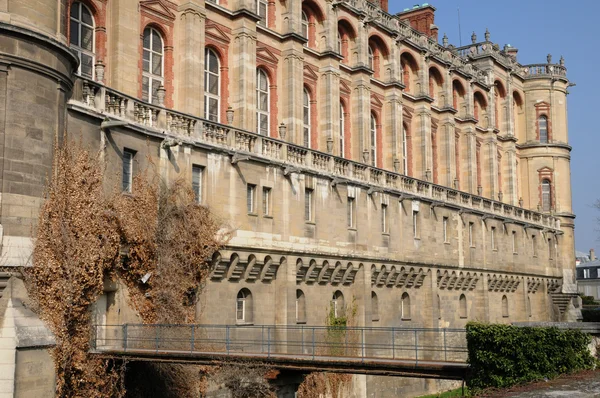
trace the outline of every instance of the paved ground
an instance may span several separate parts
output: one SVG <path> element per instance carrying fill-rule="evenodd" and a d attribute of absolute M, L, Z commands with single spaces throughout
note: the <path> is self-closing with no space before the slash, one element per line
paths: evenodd
<path fill-rule="evenodd" d="M 530 398 L 585 398 L 600 397 L 600 370 L 583 372 L 574 375 L 566 376 L 546 382 L 542 382 L 534 383 L 488 394 L 484 397 L 494 398 L 507 397 Z"/>

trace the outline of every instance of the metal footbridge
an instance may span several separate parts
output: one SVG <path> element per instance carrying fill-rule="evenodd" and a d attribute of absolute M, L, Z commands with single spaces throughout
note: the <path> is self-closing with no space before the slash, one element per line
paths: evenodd
<path fill-rule="evenodd" d="M 225 363 L 263 363 L 276 369 L 307 373 L 318 371 L 359 374 L 462 380 L 468 368 L 465 329 L 385 328 L 355 327 L 322 327 L 298 325 L 211 325 L 125 324 L 121 325 L 95 325 L 92 340 L 92 353 L 102 356 L 116 357 L 136 361 L 156 361 L 210 365 L 219 365 Z"/>

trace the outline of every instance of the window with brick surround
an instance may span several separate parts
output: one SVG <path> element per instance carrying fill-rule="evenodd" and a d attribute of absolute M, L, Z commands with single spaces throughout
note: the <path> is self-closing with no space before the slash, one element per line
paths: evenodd
<path fill-rule="evenodd" d="M 80 2 L 75 2 L 71 5 L 70 14 L 70 47 L 77 53 L 80 63 L 77 73 L 84 77 L 92 79 L 95 60 L 95 25 L 92 13 L 88 7 Z"/>
<path fill-rule="evenodd" d="M 142 85 L 142 99 L 151 103 L 158 103 L 158 88 L 164 84 L 164 64 L 163 60 L 164 50 L 163 39 L 159 32 L 154 28 L 146 27 L 143 33 L 143 62 Z"/>
<path fill-rule="evenodd" d="M 220 122 L 220 62 L 216 52 L 209 48 L 205 48 L 204 89 L 204 118 L 216 122 Z"/>
<path fill-rule="evenodd" d="M 538 122 L 539 136 L 540 143 L 548 143 L 549 138 L 548 135 L 548 118 L 544 115 L 543 115 L 538 118 Z"/>
<path fill-rule="evenodd" d="M 257 133 L 265 136 L 269 136 L 269 80 L 265 71 L 259 68 L 257 71 Z"/>
<path fill-rule="evenodd" d="M 309 20 L 308 16 L 305 11 L 302 11 L 301 20 L 301 33 L 304 38 L 307 39 L 309 38 Z"/>
<path fill-rule="evenodd" d="M 542 211 L 547 212 L 551 211 L 551 182 L 547 179 L 543 179 L 541 184 L 542 206 Z"/>

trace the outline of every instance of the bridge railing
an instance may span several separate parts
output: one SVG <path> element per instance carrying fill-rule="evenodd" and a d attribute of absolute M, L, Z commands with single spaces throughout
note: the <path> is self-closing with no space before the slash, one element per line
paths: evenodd
<path fill-rule="evenodd" d="M 321 359 L 350 358 L 363 360 L 376 359 L 424 361 L 465 362 L 467 357 L 465 329 L 387 328 L 348 327 L 326 327 L 295 325 L 267 325 L 249 326 L 227 325 L 156 325 L 126 324 L 124 325 L 99 325 L 94 327 L 92 346 L 97 351 L 130 352 L 154 352 L 158 355 L 168 353 L 210 354 L 210 353 L 234 356 L 249 355 L 259 355 L 267 358 L 289 356 L 307 359 Z"/>

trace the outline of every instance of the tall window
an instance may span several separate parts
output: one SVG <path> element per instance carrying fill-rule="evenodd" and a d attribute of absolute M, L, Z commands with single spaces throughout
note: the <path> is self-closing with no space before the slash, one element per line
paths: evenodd
<path fill-rule="evenodd" d="M 388 215 L 388 208 L 387 204 L 381 204 L 381 216 L 382 218 L 381 223 L 382 229 L 382 233 L 387 233 L 388 231 L 388 219 L 387 221 Z"/>
<path fill-rule="evenodd" d="M 204 118 L 216 122 L 220 122 L 219 108 L 220 110 L 220 68 L 218 56 L 212 49 L 208 48 L 205 51 L 204 91 Z"/>
<path fill-rule="evenodd" d="M 271 195 L 272 189 L 269 187 L 263 187 L 263 215 L 266 216 L 270 216 L 271 214 L 271 208 L 272 204 Z"/>
<path fill-rule="evenodd" d="M 516 231 L 512 231 L 512 248 L 513 254 L 516 254 L 517 252 L 517 246 L 516 235 Z"/>
<path fill-rule="evenodd" d="M 238 292 L 236 303 L 236 321 L 239 323 L 252 323 L 252 296 L 251 292 L 247 289 L 243 289 Z"/>
<path fill-rule="evenodd" d="M 142 99 L 152 103 L 157 102 L 157 90 L 164 83 L 163 74 L 163 39 L 156 29 L 148 27 L 143 31 L 143 66 L 142 89 Z"/>
<path fill-rule="evenodd" d="M 255 204 L 256 200 L 256 185 L 251 184 L 247 184 L 247 212 L 251 214 L 257 213 L 256 212 Z"/>
<path fill-rule="evenodd" d="M 94 20 L 91 12 L 87 6 L 79 2 L 75 2 L 71 5 L 70 16 L 70 43 L 71 47 L 77 54 L 80 60 L 80 63 L 78 72 L 82 77 L 93 78 L 93 69 L 95 56 L 94 51 L 94 41 L 95 37 L 94 30 Z"/>
<path fill-rule="evenodd" d="M 345 135 L 344 137 L 345 129 L 345 110 L 343 105 L 341 101 L 340 102 L 340 108 L 339 106 L 340 118 L 339 138 L 340 152 L 340 157 L 344 157 L 345 155 Z"/>
<path fill-rule="evenodd" d="M 507 299 L 506 295 L 504 295 L 503 294 L 501 304 L 502 302 L 502 316 L 505 317 L 505 318 L 509 316 L 508 300 Z"/>
<path fill-rule="evenodd" d="M 313 190 L 309 188 L 305 188 L 305 220 L 308 221 L 313 221 Z"/>
<path fill-rule="evenodd" d="M 337 50 L 338 54 L 342 54 L 342 37 L 339 31 L 337 33 Z"/>
<path fill-rule="evenodd" d="M 497 250 L 496 244 L 495 241 L 495 235 L 496 229 L 495 227 L 491 227 L 491 246 L 492 250 Z"/>
<path fill-rule="evenodd" d="M 265 0 L 256 0 L 256 10 L 257 14 L 261 17 L 261 20 L 257 23 L 264 26 L 268 26 L 268 22 L 267 17 L 268 19 L 267 6 L 267 1 Z"/>
<path fill-rule="evenodd" d="M 413 218 L 413 236 L 414 238 L 418 238 L 419 236 L 418 217 L 418 211 L 413 210 L 413 214 L 412 212 Z"/>
<path fill-rule="evenodd" d="M 297 290 L 296 293 L 296 315 L 297 323 L 306 323 L 306 307 L 305 296 L 302 290 Z"/>
<path fill-rule="evenodd" d="M 406 292 L 402 294 L 401 299 L 401 319 L 406 320 L 410 320 L 411 316 L 410 298 L 408 294 Z"/>
<path fill-rule="evenodd" d="M 371 46 L 368 46 L 368 65 L 371 70 L 374 70 L 374 52 Z"/>
<path fill-rule="evenodd" d="M 332 306 L 333 312 L 335 317 L 340 317 L 344 315 L 345 309 L 344 297 L 341 291 L 337 291 L 333 294 L 332 301 Z"/>
<path fill-rule="evenodd" d="M 265 71 L 261 69 L 257 69 L 257 132 L 262 135 L 268 136 L 269 128 L 269 82 L 268 77 Z"/>
<path fill-rule="evenodd" d="M 192 186 L 195 198 L 196 203 L 201 204 L 203 199 L 202 192 L 203 184 L 203 177 L 204 167 L 196 165 L 192 165 Z"/>
<path fill-rule="evenodd" d="M 355 198 L 349 197 L 347 199 L 347 224 L 349 228 L 354 228 L 355 226 Z"/>
<path fill-rule="evenodd" d="M 550 239 L 548 239 L 548 256 L 551 261 L 553 258 L 553 252 L 552 248 L 553 248 L 552 240 Z"/>
<path fill-rule="evenodd" d="M 303 126 L 304 124 L 303 131 L 303 143 L 305 147 L 310 147 L 311 135 L 311 122 L 310 117 L 311 119 L 310 108 L 310 96 L 308 92 L 305 87 L 303 94 Z"/>
<path fill-rule="evenodd" d="M 376 166 L 377 144 L 377 122 L 375 117 L 372 113 L 371 115 L 370 134 L 370 158 L 371 164 L 372 166 Z"/>
<path fill-rule="evenodd" d="M 308 39 L 309 21 L 307 14 L 303 11 L 302 10 L 301 23 L 301 32 L 303 37 L 307 39 Z"/>
<path fill-rule="evenodd" d="M 371 303 L 372 309 L 371 307 L 372 317 L 372 321 L 377 322 L 375 321 L 379 321 L 379 312 L 378 297 L 376 293 L 372 291 L 371 298 Z"/>
<path fill-rule="evenodd" d="M 403 125 L 402 130 L 402 141 L 403 161 L 403 173 L 408 176 L 408 157 L 407 136 L 407 132 L 406 127 L 407 126 Z"/>
<path fill-rule="evenodd" d="M 551 209 L 551 184 L 549 180 L 545 179 L 543 180 L 542 181 L 541 187 L 542 199 L 542 210 L 545 212 L 549 212 Z"/>
<path fill-rule="evenodd" d="M 122 174 L 122 189 L 124 192 L 131 193 L 132 189 L 133 163 L 133 159 L 135 155 L 134 151 L 128 149 L 124 149 L 123 153 Z"/>
<path fill-rule="evenodd" d="M 543 115 L 541 116 L 540 116 L 538 120 L 539 134 L 540 143 L 548 143 L 548 124 L 547 117 Z"/>
<path fill-rule="evenodd" d="M 460 318 L 467 318 L 467 303 L 466 296 L 463 294 L 462 293 L 459 299 L 459 314 Z"/>
<path fill-rule="evenodd" d="M 469 222 L 469 227 L 468 231 L 469 237 L 469 245 L 470 247 L 474 247 L 473 234 L 473 223 L 471 222 Z"/>
<path fill-rule="evenodd" d="M 447 229 L 448 223 L 448 217 L 443 217 L 443 239 L 444 243 L 447 243 L 448 241 Z"/>
<path fill-rule="evenodd" d="M 532 235 L 532 249 L 533 257 L 537 257 L 537 248 L 536 239 L 536 235 Z"/>

